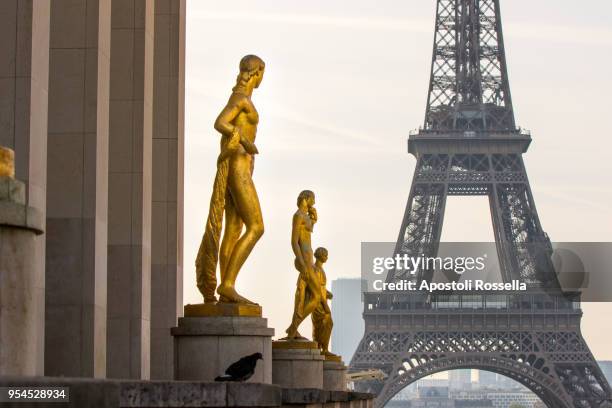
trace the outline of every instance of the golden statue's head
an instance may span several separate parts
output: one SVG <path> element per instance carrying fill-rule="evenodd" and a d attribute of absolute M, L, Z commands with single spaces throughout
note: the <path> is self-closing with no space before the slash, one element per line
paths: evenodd
<path fill-rule="evenodd" d="M 321 262 L 324 263 L 328 260 L 328 251 L 326 248 L 322 247 L 318 247 L 315 251 L 314 254 L 315 258 Z"/>
<path fill-rule="evenodd" d="M 253 88 L 259 87 L 263 78 L 265 68 L 265 64 L 263 60 L 257 56 L 253 55 L 246 55 L 241 60 L 239 66 L 240 71 L 237 78 L 237 83 L 233 90 L 235 91 L 241 89 L 246 88 L 250 81 L 254 81 Z"/>
<path fill-rule="evenodd" d="M 304 190 L 298 195 L 297 202 L 297 203 L 298 208 L 302 202 L 306 201 L 307 206 L 310 207 L 314 206 L 315 202 L 315 193 L 309 190 Z"/>
<path fill-rule="evenodd" d="M 14 164 L 14 150 L 0 146 L 0 175 L 5 177 L 14 178 L 15 171 Z"/>

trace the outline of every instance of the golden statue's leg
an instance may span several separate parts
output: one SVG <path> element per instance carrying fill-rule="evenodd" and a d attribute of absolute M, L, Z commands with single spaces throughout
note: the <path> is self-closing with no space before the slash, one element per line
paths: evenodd
<path fill-rule="evenodd" d="M 219 262 L 220 266 L 220 281 L 223 282 L 226 280 L 226 273 L 231 254 L 239 238 L 243 228 L 243 222 L 236 210 L 235 206 L 232 200 L 229 190 L 226 196 L 225 221 L 225 226 L 224 233 L 220 248 Z M 220 296 L 220 302 L 232 302 L 232 300 L 228 299 L 224 296 Z"/>
<path fill-rule="evenodd" d="M 306 283 L 302 277 L 302 274 L 300 274 L 297 281 L 295 297 L 294 308 L 294 312 L 292 318 L 292 323 L 286 331 L 289 338 L 304 338 L 297 330 L 297 328 L 303 319 L 304 313 L 303 315 L 304 304 L 306 300 Z"/>
<path fill-rule="evenodd" d="M 331 336 L 333 326 L 333 322 L 330 314 L 326 313 L 324 317 L 321 325 L 320 340 L 319 339 L 320 346 L 324 353 L 329 353 L 329 344 Z"/>
<path fill-rule="evenodd" d="M 322 299 L 320 291 L 320 286 L 319 281 L 313 273 L 304 272 L 306 287 L 307 285 L 307 293 L 305 297 L 303 310 L 301 316 L 295 313 L 290 326 L 286 331 L 288 338 L 296 338 L 299 334 L 297 329 L 304 319 L 310 315 L 320 304 Z"/>
<path fill-rule="evenodd" d="M 220 248 L 220 254 L 219 258 L 221 282 L 225 281 L 227 266 L 232 252 L 239 238 L 243 228 L 243 223 L 235 208 L 230 194 L 226 194 L 225 221 L 225 226 L 224 233 Z"/>
<path fill-rule="evenodd" d="M 286 330 L 287 338 L 302 338 L 301 334 L 296 330 L 304 319 L 304 305 L 308 300 L 308 295 L 306 292 L 306 282 L 304 278 L 306 273 L 296 259 L 293 264 L 299 273 L 296 288 L 296 292 L 294 300 L 294 311 L 290 325 Z"/>
<path fill-rule="evenodd" d="M 318 346 L 321 350 L 322 346 L 322 341 L 321 337 L 323 326 L 324 320 L 323 322 L 324 317 L 323 310 L 320 304 L 313 312 L 311 315 L 312 329 L 312 337 L 313 341 L 317 343 Z"/>
<path fill-rule="evenodd" d="M 242 303 L 254 303 L 236 293 L 234 285 L 239 271 L 255 245 L 264 232 L 263 221 L 260 206 L 255 187 L 250 175 L 250 163 L 248 168 L 241 168 L 245 163 L 233 163 L 233 171 L 228 184 L 236 210 L 246 227 L 246 230 L 235 245 L 231 253 L 225 272 L 225 276 L 217 290 L 219 295 L 231 302 Z"/>
<path fill-rule="evenodd" d="M 306 278 L 306 282 L 309 293 L 309 298 L 304 307 L 303 316 L 305 317 L 312 313 L 317 307 L 321 303 L 322 297 L 320 291 L 320 283 L 313 271 L 311 268 L 311 272 Z"/>
<path fill-rule="evenodd" d="M 296 287 L 296 291 L 294 309 L 294 313 L 301 317 L 303 314 L 303 310 L 305 301 L 306 291 L 306 283 L 300 274 Z"/>
<path fill-rule="evenodd" d="M 326 312 L 320 303 L 319 306 L 313 311 L 312 316 L 313 335 L 313 339 L 318 345 L 324 355 L 335 355 L 329 351 L 329 346 L 333 325 L 331 314 Z"/>

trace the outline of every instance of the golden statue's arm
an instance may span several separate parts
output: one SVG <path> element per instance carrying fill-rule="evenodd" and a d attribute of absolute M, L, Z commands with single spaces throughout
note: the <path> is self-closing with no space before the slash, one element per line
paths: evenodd
<path fill-rule="evenodd" d="M 234 125 L 234 122 L 240 113 L 245 110 L 246 96 L 234 93 L 233 93 L 224 109 L 221 112 L 215 121 L 214 128 L 223 135 L 231 138 L 226 147 L 226 152 L 222 151 L 219 161 L 220 161 L 237 148 L 238 142 L 242 145 L 246 152 L 250 154 L 258 154 L 258 150 L 254 144 L 248 140 L 241 134 L 238 126 Z"/>
<path fill-rule="evenodd" d="M 299 241 L 301 232 L 301 228 L 303 228 L 303 221 L 298 213 L 293 215 L 292 226 L 292 230 L 291 243 L 292 249 L 296 257 L 297 262 L 299 266 L 301 266 L 302 270 L 306 271 L 309 266 L 311 267 L 311 265 L 308 265 L 303 256 Z"/>
<path fill-rule="evenodd" d="M 233 95 L 229 99 L 228 103 L 221 112 L 217 118 L 214 124 L 214 128 L 223 135 L 227 136 L 231 136 L 233 132 L 237 130 L 237 127 L 233 125 L 233 122 L 243 109 L 240 103 L 240 99 L 236 101 L 237 98 Z"/>

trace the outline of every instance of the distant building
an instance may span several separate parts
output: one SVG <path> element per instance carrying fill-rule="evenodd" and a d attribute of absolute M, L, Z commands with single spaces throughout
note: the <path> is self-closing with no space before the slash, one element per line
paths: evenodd
<path fill-rule="evenodd" d="M 450 390 L 450 395 L 452 399 L 457 400 L 487 400 L 487 396 L 489 392 L 494 392 L 492 389 L 478 388 L 476 389 L 472 389 L 460 390 L 454 389 Z"/>
<path fill-rule="evenodd" d="M 364 323 L 362 315 L 363 311 L 362 293 L 365 288 L 362 279 L 358 278 L 342 278 L 332 281 L 331 290 L 333 297 L 331 301 L 332 318 L 334 324 L 331 341 L 331 351 L 342 356 L 343 359 L 348 365 L 364 333 Z"/>
<path fill-rule="evenodd" d="M 478 384 L 480 388 L 493 388 L 497 386 L 497 374 L 493 372 L 481 370 L 479 370 L 478 379 Z"/>
<path fill-rule="evenodd" d="M 454 403 L 454 407 L 457 408 L 492 408 L 494 407 L 492 401 L 491 401 L 487 399 L 484 399 L 480 400 L 455 400 Z"/>
<path fill-rule="evenodd" d="M 521 391 L 517 392 L 493 392 L 487 393 L 487 398 L 493 402 L 493 407 L 498 408 L 508 408 L 511 404 L 516 403 L 521 405 L 527 408 L 533 408 L 541 401 L 534 393 L 526 391 Z"/>
<path fill-rule="evenodd" d="M 538 408 L 541 401 L 535 394 L 525 388 L 512 391 L 505 389 L 492 389 L 480 388 L 475 390 L 457 391 L 451 393 L 450 398 L 456 401 L 460 400 L 465 401 L 491 401 L 494 408 L 507 408 L 513 403 L 517 403 L 526 408 Z"/>
<path fill-rule="evenodd" d="M 612 384 L 612 361 L 598 361 L 598 363 L 604 375 L 610 384 L 611 382 Z"/>
<path fill-rule="evenodd" d="M 438 386 L 423 386 L 418 388 L 418 397 L 422 399 L 449 399 L 449 391 L 448 387 Z"/>
<path fill-rule="evenodd" d="M 521 385 L 512 379 L 503 375 L 498 374 L 497 377 L 497 387 L 501 389 L 506 389 L 510 390 L 519 387 Z"/>
<path fill-rule="evenodd" d="M 410 407 L 415 408 L 427 407 L 428 408 L 454 408 L 455 406 L 454 401 L 449 398 L 449 391 L 448 387 L 438 386 L 418 386 L 418 395 L 417 399 L 412 400 Z"/>
<path fill-rule="evenodd" d="M 410 385 L 412 386 L 416 385 L 417 390 L 411 394 L 409 398 L 398 398 L 399 394 L 393 399 L 387 403 L 386 408 L 496 408 L 491 400 L 486 398 L 486 393 L 478 393 L 474 391 L 466 391 L 462 393 L 465 398 L 452 395 L 448 387 L 448 379 L 435 379 L 427 378 L 416 382 Z M 407 388 L 401 391 L 405 391 Z"/>
<path fill-rule="evenodd" d="M 426 378 L 428 377 L 421 379 L 416 382 L 417 386 L 417 388 L 426 387 L 449 387 L 449 380 L 444 378 Z"/>
<path fill-rule="evenodd" d="M 452 390 L 462 390 L 471 389 L 471 369 L 461 369 L 459 370 L 452 370 L 448 372 L 449 382 L 449 388 Z"/>
<path fill-rule="evenodd" d="M 419 391 L 425 388 L 443 388 L 448 389 L 448 379 L 432 378 L 424 378 L 410 384 L 404 388 L 395 395 L 391 401 L 404 401 L 418 399 Z"/>
<path fill-rule="evenodd" d="M 411 399 L 416 397 L 416 389 L 417 391 L 416 383 L 412 383 L 404 388 L 395 395 L 391 401 L 403 401 Z"/>
<path fill-rule="evenodd" d="M 438 399 L 427 399 L 416 399 L 409 401 L 404 401 L 396 402 L 392 401 L 387 404 L 385 408 L 493 408 L 492 402 L 488 400 L 451 400 L 442 398 Z"/>

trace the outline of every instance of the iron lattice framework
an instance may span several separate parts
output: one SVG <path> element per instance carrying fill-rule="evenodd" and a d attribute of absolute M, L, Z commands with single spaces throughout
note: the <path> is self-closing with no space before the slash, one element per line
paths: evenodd
<path fill-rule="evenodd" d="M 578 303 L 569 301 L 566 297 L 540 293 L 507 294 L 491 293 L 486 294 L 456 293 L 449 295 L 437 295 L 430 299 L 400 298 L 397 294 L 381 293 L 365 293 L 365 334 L 354 355 L 350 365 L 352 370 L 381 369 L 387 376 L 384 381 L 370 381 L 359 384 L 358 390 L 377 393 L 376 406 L 382 407 L 398 392 L 411 383 L 432 374 L 455 369 L 470 368 L 495 372 L 511 378 L 529 388 L 550 408 L 576 408 L 609 407 L 610 389 L 580 332 L 581 311 Z"/>
<path fill-rule="evenodd" d="M 530 388 L 551 408 L 591 408 L 608 406 L 612 394 L 609 386 L 580 332 L 581 311 L 578 303 L 559 295 L 559 284 L 550 258 L 551 244 L 540 223 L 522 157 L 531 143 L 531 134 L 516 128 L 507 73 L 499 6 L 499 0 L 437 0 L 436 28 L 431 75 L 424 128 L 409 137 L 408 149 L 417 159 L 411 190 L 395 250 L 396 254 L 428 257 L 437 255 L 447 196 L 488 195 L 499 262 L 504 281 L 520 280 L 528 285 L 529 293 L 483 294 L 456 294 L 436 297 L 411 296 L 386 293 L 365 293 L 365 333 L 351 362 L 351 370 L 380 369 L 387 374 L 386 380 L 359 383 L 360 390 L 377 392 L 376 404 L 381 407 L 401 389 L 414 381 L 436 372 L 465 368 L 489 370 L 510 377 Z M 410 280 L 417 283 L 432 279 L 434 270 L 421 269 L 409 274 L 399 271 L 390 272 L 386 281 Z"/>
<path fill-rule="evenodd" d="M 511 97 L 507 74 L 504 46 L 499 11 L 499 0 L 477 0 L 471 1 L 439 0 L 436 15 L 436 27 L 431 75 L 425 123 L 425 129 L 436 130 L 513 130 L 515 126 Z"/>

